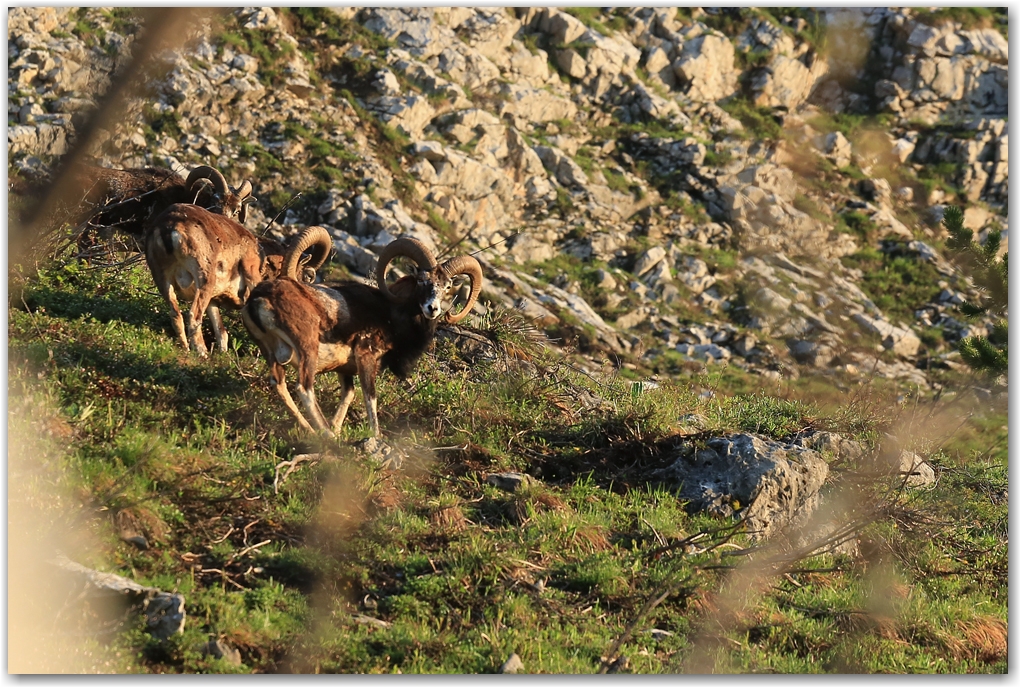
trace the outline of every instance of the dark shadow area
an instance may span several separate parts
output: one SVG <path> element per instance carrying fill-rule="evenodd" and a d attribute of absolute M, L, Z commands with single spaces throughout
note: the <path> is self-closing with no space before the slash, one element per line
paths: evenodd
<path fill-rule="evenodd" d="M 58 290 L 42 287 L 26 290 L 24 294 L 24 303 L 14 303 L 15 307 L 20 306 L 23 310 L 27 305 L 27 311 L 33 313 L 42 307 L 50 316 L 67 319 L 79 319 L 88 315 L 103 323 L 115 320 L 138 326 L 144 326 L 156 329 L 169 329 L 168 314 L 161 308 L 159 312 L 154 311 L 152 305 L 138 300 L 120 300 L 112 296 L 96 295 L 86 295 L 69 290 Z"/>

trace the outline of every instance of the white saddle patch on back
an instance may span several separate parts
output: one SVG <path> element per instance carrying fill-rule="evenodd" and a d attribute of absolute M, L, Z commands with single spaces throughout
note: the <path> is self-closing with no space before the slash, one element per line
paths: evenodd
<path fill-rule="evenodd" d="M 316 298 L 326 311 L 329 317 L 337 321 L 342 321 L 350 318 L 350 310 L 348 304 L 340 294 L 328 288 L 317 285 L 312 285 L 313 292 Z"/>
<path fill-rule="evenodd" d="M 332 370 L 346 366 L 351 362 L 352 352 L 352 348 L 343 344 L 335 343 L 320 343 L 318 349 L 317 372 Z"/>

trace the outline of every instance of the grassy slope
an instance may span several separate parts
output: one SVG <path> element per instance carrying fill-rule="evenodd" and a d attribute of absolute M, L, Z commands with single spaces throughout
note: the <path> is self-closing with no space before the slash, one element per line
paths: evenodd
<path fill-rule="evenodd" d="M 160 645 L 136 622 L 87 646 L 82 658 L 91 670 L 193 671 L 492 672 L 514 651 L 529 671 L 591 673 L 632 622 L 634 632 L 620 648 L 633 672 L 674 672 L 693 665 L 731 671 L 792 672 L 1005 672 L 1006 572 L 1006 430 L 1004 409 L 969 419 L 941 446 L 928 442 L 941 479 L 934 490 L 897 498 L 889 516 L 865 529 L 865 557 L 819 555 L 797 563 L 798 572 L 769 580 L 760 597 L 720 626 L 716 595 L 746 539 L 714 531 L 732 522 L 690 514 L 654 472 L 707 436 L 740 429 L 782 438 L 808 426 L 841 428 L 866 439 L 916 424 L 912 436 L 921 436 L 929 406 L 897 411 L 871 386 L 840 403 L 795 401 L 814 398 L 807 381 L 776 398 L 761 392 L 730 396 L 726 389 L 755 384 L 733 368 L 635 396 L 621 379 L 594 381 L 539 345 L 514 317 L 501 313 L 476 324 L 496 345 L 445 336 L 405 385 L 384 374 L 379 390 L 386 438 L 403 454 L 403 469 L 390 472 L 351 444 L 366 435 L 361 412 L 336 446 L 300 434 L 265 380 L 264 367 L 235 315 L 227 315 L 234 351 L 200 362 L 175 348 L 168 335 L 169 323 L 144 267 L 90 271 L 72 263 L 12 281 L 8 333 L 12 483 L 32 525 L 53 531 L 77 527 L 86 534 L 62 545 L 80 562 L 186 595 L 189 617 L 184 634 Z M 530 488 L 510 495 L 484 482 L 487 472 L 526 470 L 542 478 Z M 219 636 L 241 650 L 242 667 L 202 656 L 196 647 Z M 311 451 L 323 456 L 277 481 L 277 464 Z M 706 433 L 683 436 L 680 417 L 698 413 Z M 337 385 L 330 375 L 320 379 L 320 397 L 329 412 Z M 140 551 L 117 536 L 144 535 L 150 548 Z M 700 531 L 707 532 L 694 548 L 677 544 Z M 663 601 L 642 618 L 642 605 L 664 593 Z M 388 626 L 359 622 L 357 614 L 385 620 Z M 715 398 L 699 397 L 697 387 L 715 388 Z M 16 438 L 29 436 L 23 456 Z"/>

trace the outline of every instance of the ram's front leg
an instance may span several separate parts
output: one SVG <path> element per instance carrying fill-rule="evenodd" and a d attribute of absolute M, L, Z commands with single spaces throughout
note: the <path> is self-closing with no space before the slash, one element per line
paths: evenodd
<path fill-rule="evenodd" d="M 354 379 L 352 375 L 338 373 L 341 380 L 341 399 L 332 421 L 332 430 L 335 435 L 339 435 L 348 410 L 355 394 Z"/>
<path fill-rule="evenodd" d="M 370 351 L 356 351 L 358 372 L 366 408 L 368 422 L 374 437 L 379 438 L 381 434 L 378 417 L 377 407 L 376 390 L 375 384 L 379 369 L 379 361 Z"/>
<path fill-rule="evenodd" d="M 328 426 L 316 400 L 314 390 L 314 380 L 316 359 L 306 355 L 301 358 L 298 369 L 299 373 L 299 381 L 296 391 L 299 399 L 310 416 L 315 429 L 332 437 L 333 435 Z"/>

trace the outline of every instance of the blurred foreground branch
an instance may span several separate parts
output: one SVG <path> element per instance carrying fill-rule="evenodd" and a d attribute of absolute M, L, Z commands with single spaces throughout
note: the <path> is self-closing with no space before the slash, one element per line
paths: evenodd
<path fill-rule="evenodd" d="M 100 128 L 111 129 L 123 118 L 128 101 L 142 92 L 151 67 L 160 53 L 177 48 L 184 43 L 190 26 L 204 18 L 210 17 L 223 10 L 211 8 L 183 8 L 155 7 L 138 10 L 144 21 L 144 30 L 132 46 L 134 55 L 121 74 L 114 75 L 109 90 L 100 98 L 96 108 L 77 131 L 74 144 L 61 162 L 45 192 L 37 197 L 30 199 L 20 222 L 12 222 L 8 240 L 10 264 L 17 264 L 24 254 L 54 229 L 45 226 L 49 209 L 79 200 L 74 197 L 81 191 L 74 186 L 75 172 L 95 143 Z"/>

